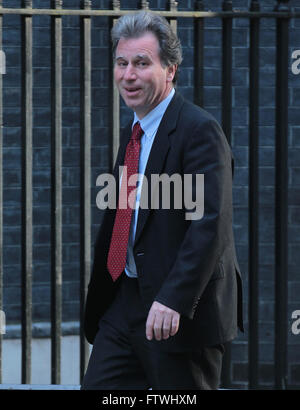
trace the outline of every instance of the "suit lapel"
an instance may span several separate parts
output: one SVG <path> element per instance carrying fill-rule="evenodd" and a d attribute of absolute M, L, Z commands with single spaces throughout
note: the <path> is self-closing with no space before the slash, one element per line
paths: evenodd
<path fill-rule="evenodd" d="M 147 186 L 143 184 L 142 187 L 141 197 L 142 199 L 144 194 L 148 195 L 148 209 L 139 209 L 137 227 L 135 237 L 135 242 L 136 244 L 145 225 L 147 219 L 150 213 L 151 200 L 150 193 L 150 186 L 154 192 L 155 188 L 150 184 L 152 174 L 160 174 L 162 170 L 170 145 L 169 135 L 176 129 L 178 116 L 179 111 L 184 101 L 182 97 L 176 92 L 167 109 L 162 119 L 154 140 L 148 160 L 145 172 L 145 176 L 148 183 L 148 192 L 146 193 Z"/>

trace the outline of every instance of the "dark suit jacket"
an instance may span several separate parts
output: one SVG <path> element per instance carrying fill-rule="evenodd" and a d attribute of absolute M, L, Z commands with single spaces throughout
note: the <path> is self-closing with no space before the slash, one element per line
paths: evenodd
<path fill-rule="evenodd" d="M 186 101 L 176 92 L 165 113 L 155 137 L 146 168 L 145 174 L 149 183 L 152 174 L 204 174 L 204 215 L 200 220 L 186 220 L 186 209 L 174 209 L 174 196 L 171 191 L 171 209 L 140 209 L 138 219 L 134 248 L 134 255 L 137 268 L 139 286 L 146 313 L 155 300 L 181 313 L 179 332 L 174 336 L 162 341 L 153 341 L 160 348 L 180 350 L 194 349 L 226 342 L 236 337 L 238 327 L 243 331 L 242 314 L 242 288 L 240 271 L 236 256 L 232 224 L 232 188 L 233 160 L 230 148 L 220 126 L 210 114 L 197 106 Z M 85 333 L 88 341 L 92 343 L 97 332 L 99 320 L 113 300 L 118 285 L 112 281 L 106 266 L 107 257 L 115 215 L 115 209 L 106 209 L 95 246 L 94 264 L 88 291 L 85 314 Z M 117 182 L 119 166 L 123 164 L 126 146 L 130 138 L 131 128 L 130 123 L 122 137 L 114 171 Z M 192 188 L 195 195 L 195 180 Z"/>

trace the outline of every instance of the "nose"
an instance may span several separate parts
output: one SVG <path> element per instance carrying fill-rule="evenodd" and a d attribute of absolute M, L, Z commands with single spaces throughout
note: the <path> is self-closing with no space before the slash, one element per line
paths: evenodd
<path fill-rule="evenodd" d="M 136 79 L 136 73 L 133 65 L 129 63 L 126 68 L 124 74 L 124 80 L 128 81 L 132 81 Z"/>

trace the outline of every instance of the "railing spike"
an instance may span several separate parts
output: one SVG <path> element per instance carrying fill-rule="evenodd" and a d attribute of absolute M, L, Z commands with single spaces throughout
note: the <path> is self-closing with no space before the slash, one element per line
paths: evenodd
<path fill-rule="evenodd" d="M 24 7 L 27 8 L 32 8 L 32 0 L 24 0 Z"/>
<path fill-rule="evenodd" d="M 91 9 L 92 3 L 92 1 L 90 0 L 84 0 L 83 3 L 83 8 L 86 9 Z"/>
<path fill-rule="evenodd" d="M 169 10 L 172 12 L 176 12 L 178 8 L 178 2 L 174 0 L 170 0 L 169 5 Z"/>
<path fill-rule="evenodd" d="M 204 11 L 204 5 L 202 0 L 197 0 L 194 2 L 194 6 L 195 10 L 200 11 Z"/>
<path fill-rule="evenodd" d="M 149 10 L 149 1 L 145 0 L 141 0 L 140 3 L 140 8 L 143 10 Z"/>
<path fill-rule="evenodd" d="M 289 0 L 277 0 L 277 3 L 275 7 L 275 11 L 290 11 L 289 4 L 288 6 Z"/>
<path fill-rule="evenodd" d="M 113 0 L 112 3 L 113 10 L 120 10 L 121 5 L 120 4 L 120 0 Z"/>

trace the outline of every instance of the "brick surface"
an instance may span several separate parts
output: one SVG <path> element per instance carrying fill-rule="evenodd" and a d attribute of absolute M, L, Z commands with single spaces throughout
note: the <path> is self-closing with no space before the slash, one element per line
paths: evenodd
<path fill-rule="evenodd" d="M 275 171 L 276 31 L 275 20 L 262 19 L 260 32 L 259 183 L 259 263 L 259 292 L 260 384 L 271 389 L 274 376 L 274 305 Z M 21 316 L 20 295 L 21 265 L 22 153 L 21 78 L 21 21 L 20 16 L 3 16 L 3 49 L 6 54 L 7 73 L 3 77 L 3 223 L 4 307 L 7 323 L 18 323 Z M 33 19 L 33 222 L 33 319 L 46 322 L 50 317 L 50 270 L 51 248 L 50 244 L 51 164 L 51 19 L 47 16 L 38 16 Z M 80 139 L 80 18 L 63 17 L 63 47 L 62 88 L 63 192 L 63 321 L 79 320 L 80 186 L 80 150 L 82 146 Z M 247 330 L 248 220 L 249 134 L 248 128 L 249 114 L 249 23 L 247 19 L 235 19 L 233 23 L 232 64 L 232 147 L 235 158 L 235 175 L 233 191 L 234 207 L 234 225 L 238 257 L 244 278 L 245 316 Z M 109 75 L 109 38 L 107 18 L 94 18 L 92 24 L 92 190 L 92 241 L 104 214 L 96 208 L 95 200 L 98 190 L 94 183 L 98 175 L 109 170 L 110 102 Z M 299 286 L 300 245 L 299 240 L 300 216 L 300 75 L 296 76 L 289 69 L 289 161 L 288 196 L 289 270 L 289 326 L 292 311 L 300 309 Z M 205 19 L 204 78 L 204 108 L 210 112 L 221 122 L 222 86 L 222 22 L 219 18 Z M 194 52 L 193 23 L 188 19 L 178 19 L 178 30 L 183 46 L 184 58 L 179 78 L 178 89 L 186 98 L 192 100 L 194 81 L 193 64 Z M 240 334 L 232 346 L 232 359 L 231 374 L 233 387 L 247 388 L 248 369 L 247 358 L 247 331 L 244 335 Z M 288 383 L 294 387 L 300 385 L 300 360 L 299 353 L 300 336 L 293 335 L 288 327 Z M 290 52 L 300 48 L 300 19 L 290 21 Z M 205 10 L 220 10 L 222 2 L 215 0 L 205 0 Z M 123 128 L 132 115 L 121 102 L 121 127 Z M 232 7 L 247 10 L 251 0 L 235 0 Z M 93 0 L 93 8 L 110 8 L 110 0 Z M 261 0 L 261 10 L 273 10 L 276 2 L 272 0 Z M 121 7 L 128 9 L 137 9 L 138 0 L 124 0 Z M 165 10 L 166 0 L 151 0 L 150 7 Z M 80 8 L 80 0 L 64 0 L 64 8 Z M 3 0 L 3 7 L 20 7 L 22 0 Z M 189 10 L 194 6 L 192 0 L 179 1 L 179 9 Z M 50 7 L 50 0 L 34 0 L 34 7 Z M 298 1 L 290 0 L 290 5 L 296 9 Z"/>

